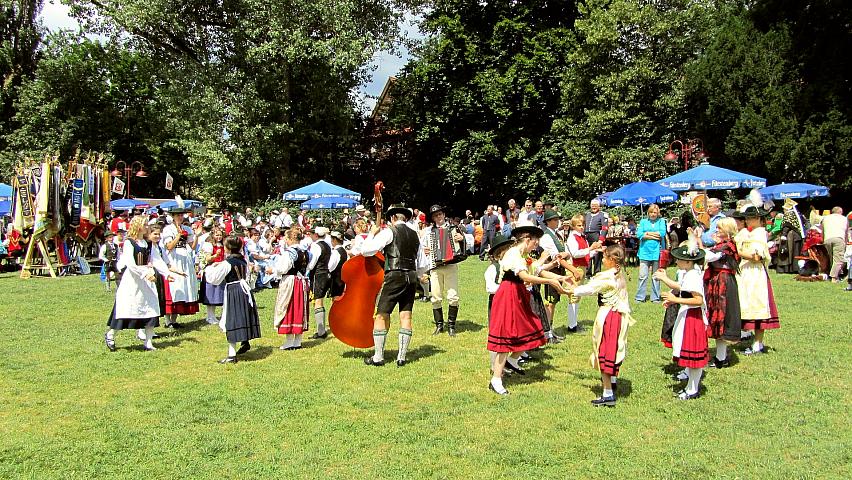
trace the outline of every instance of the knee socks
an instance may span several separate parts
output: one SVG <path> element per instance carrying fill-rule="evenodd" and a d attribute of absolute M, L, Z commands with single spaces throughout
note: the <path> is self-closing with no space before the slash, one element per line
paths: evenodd
<path fill-rule="evenodd" d="M 568 303 L 568 328 L 574 328 L 578 325 L 578 320 L 579 304 L 577 303 Z"/>
<path fill-rule="evenodd" d="M 405 361 L 409 344 L 411 339 L 412 333 L 412 329 L 399 328 L 399 345 L 398 360 Z"/>
<path fill-rule="evenodd" d="M 283 349 L 286 349 L 291 347 L 294 346 L 294 335 L 292 334 L 286 334 L 285 336 L 285 340 L 281 347 L 279 348 Z"/>
<path fill-rule="evenodd" d="M 228 351 L 228 356 L 231 357 L 235 357 L 237 353 L 236 352 L 237 348 L 236 347 L 236 343 L 232 342 L 229 342 Z"/>
<path fill-rule="evenodd" d="M 720 361 L 724 361 L 727 357 L 727 350 L 728 346 L 727 343 L 721 340 L 716 340 L 716 358 Z"/>
<path fill-rule="evenodd" d="M 379 362 L 384 361 L 384 352 L 385 344 L 387 333 L 387 329 L 382 330 L 374 330 L 373 334 L 375 349 L 373 360 Z"/>
<path fill-rule="evenodd" d="M 688 380 L 687 385 L 685 390 L 687 394 L 692 395 L 698 392 L 700 383 L 701 375 L 702 377 L 703 368 L 686 368 L 687 372 Z"/>
<path fill-rule="evenodd" d="M 315 314 L 315 320 L 317 327 L 317 335 L 323 335 L 326 333 L 325 318 L 325 307 L 317 307 L 314 312 Z"/>
<path fill-rule="evenodd" d="M 300 347 L 302 343 L 302 334 L 295 334 L 293 337 L 293 346 L 296 347 Z"/>
<path fill-rule="evenodd" d="M 154 328 L 152 327 L 145 327 L 144 331 L 145 337 L 145 347 L 151 349 L 149 348 L 154 348 L 152 344 L 152 341 L 154 333 Z"/>
<path fill-rule="evenodd" d="M 206 317 L 207 323 L 212 324 L 218 323 L 217 322 L 215 314 L 215 306 L 210 305 L 206 305 Z"/>

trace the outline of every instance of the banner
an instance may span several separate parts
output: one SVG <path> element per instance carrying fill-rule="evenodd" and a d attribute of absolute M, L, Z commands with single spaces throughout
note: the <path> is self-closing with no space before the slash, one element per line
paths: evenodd
<path fill-rule="evenodd" d="M 124 194 L 125 184 L 122 180 L 116 177 L 115 177 L 113 182 L 112 193 L 119 194 L 117 195 L 122 195 Z"/>
<path fill-rule="evenodd" d="M 171 191 L 173 186 L 173 178 L 167 171 L 165 179 L 165 189 Z"/>
<path fill-rule="evenodd" d="M 21 207 L 21 214 L 25 219 L 32 220 L 33 213 L 32 208 L 32 198 L 30 192 L 30 188 L 29 175 L 17 175 L 18 190 L 18 194 Z"/>
<path fill-rule="evenodd" d="M 75 179 L 72 181 L 71 210 L 70 226 L 74 228 L 78 227 L 80 223 L 81 212 L 83 200 L 84 186 L 84 179 Z"/>

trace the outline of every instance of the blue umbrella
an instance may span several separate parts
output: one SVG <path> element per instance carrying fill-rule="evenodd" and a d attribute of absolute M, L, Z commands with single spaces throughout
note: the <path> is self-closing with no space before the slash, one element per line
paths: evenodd
<path fill-rule="evenodd" d="M 174 200 L 168 200 L 170 201 L 163 202 L 150 209 L 152 211 L 159 207 L 166 211 L 167 211 L 178 206 L 177 202 Z M 200 208 L 204 205 L 201 201 L 193 200 L 188 200 L 184 200 L 185 208 L 190 209 L 196 209 Z"/>
<path fill-rule="evenodd" d="M 766 187 L 758 190 L 764 198 L 775 200 L 782 200 L 786 198 L 803 198 L 823 196 L 829 196 L 828 188 L 823 186 L 805 183 L 788 183 L 790 184 L 781 183 L 783 184 Z"/>
<path fill-rule="evenodd" d="M 118 199 L 110 202 L 110 207 L 115 210 L 128 210 L 138 208 L 146 208 L 150 205 L 148 203 L 133 199 Z"/>
<path fill-rule="evenodd" d="M 4 200 L 0 201 L 0 216 L 6 216 L 10 214 L 11 212 L 11 202 L 8 200 Z"/>
<path fill-rule="evenodd" d="M 0 183 L 0 200 L 11 200 L 13 190 L 12 186 L 4 183 Z"/>
<path fill-rule="evenodd" d="M 357 201 L 350 198 L 340 197 L 325 197 L 323 198 L 316 198 L 306 201 L 301 204 L 301 208 L 310 210 L 321 209 L 334 209 L 351 208 L 357 205 Z"/>
<path fill-rule="evenodd" d="M 307 200 L 317 198 L 341 197 L 354 200 L 357 202 L 362 198 L 360 194 L 351 190 L 331 184 L 322 180 L 315 183 L 283 194 L 283 200 L 290 201 Z"/>
<path fill-rule="evenodd" d="M 653 182 L 640 181 L 628 184 L 612 192 L 608 199 L 608 206 L 623 206 L 648 205 L 652 203 L 669 203 L 674 202 L 678 199 L 678 195 L 670 189 Z"/>
<path fill-rule="evenodd" d="M 609 206 L 609 202 L 608 204 L 609 199 L 613 192 L 606 192 L 601 194 L 594 199 L 595 200 L 599 201 L 603 206 Z"/>
<path fill-rule="evenodd" d="M 693 190 L 705 190 L 751 188 L 766 187 L 766 179 L 707 164 L 703 164 L 696 167 L 655 182 L 674 191 Z"/>

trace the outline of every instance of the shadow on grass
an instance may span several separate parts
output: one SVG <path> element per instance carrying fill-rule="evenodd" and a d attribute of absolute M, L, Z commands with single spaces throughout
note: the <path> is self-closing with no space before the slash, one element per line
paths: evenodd
<path fill-rule="evenodd" d="M 185 323 L 181 322 L 179 317 L 178 322 L 181 326 L 181 328 L 174 329 L 174 328 L 165 328 L 165 321 L 161 319 L 160 331 L 159 333 L 161 337 L 172 337 L 181 336 L 185 334 L 199 329 L 210 324 L 207 323 L 206 318 L 195 319 Z"/>
<path fill-rule="evenodd" d="M 270 346 L 252 346 L 252 349 L 245 353 L 239 356 L 240 361 L 254 361 L 261 360 L 271 355 L 277 349 Z"/>
<path fill-rule="evenodd" d="M 477 332 L 483 330 L 486 326 L 467 320 L 458 320 L 456 329 L 457 333 L 472 332 Z"/>
<path fill-rule="evenodd" d="M 525 375 L 520 375 L 513 372 L 509 378 L 512 384 L 528 384 L 539 383 L 547 380 L 545 373 L 555 368 L 548 363 L 542 362 L 527 362 L 523 368 Z"/>
<path fill-rule="evenodd" d="M 595 396 L 602 396 L 602 389 L 600 375 L 593 372 L 584 372 L 580 373 L 576 372 L 569 372 L 570 375 L 579 380 L 585 385 L 587 381 L 590 383 L 589 388 Z M 622 377 L 617 377 L 617 381 L 616 394 L 619 399 L 629 397 L 632 392 L 632 381 Z"/>
<path fill-rule="evenodd" d="M 194 338 L 182 338 L 176 335 L 172 336 L 162 336 L 158 339 L 154 339 L 153 344 L 157 349 L 167 349 L 179 346 L 182 342 L 188 342 L 197 344 L 200 342 Z"/>
<path fill-rule="evenodd" d="M 408 365 L 437 354 L 446 352 L 445 350 L 430 344 L 425 344 L 409 350 L 405 360 Z M 373 349 L 353 349 L 343 353 L 342 357 L 347 358 L 362 359 L 373 355 Z M 398 350 L 385 349 L 385 358 L 386 362 L 391 362 L 396 360 L 398 354 Z"/>

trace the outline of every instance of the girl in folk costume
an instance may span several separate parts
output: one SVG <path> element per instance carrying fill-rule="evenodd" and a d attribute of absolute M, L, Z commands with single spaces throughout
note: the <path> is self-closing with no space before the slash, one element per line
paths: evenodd
<path fill-rule="evenodd" d="M 737 232 L 736 221 L 730 217 L 719 220 L 714 238 L 716 244 L 705 252 L 705 262 L 707 266 L 704 276 L 708 322 L 708 337 L 716 339 L 716 353 L 712 361 L 714 368 L 724 368 L 730 365 L 727 355 L 728 344 L 740 342 L 741 316 L 738 287 L 736 278 L 740 258 L 733 240 Z"/>
<path fill-rule="evenodd" d="M 590 359 L 592 366 L 601 372 L 602 396 L 590 402 L 595 406 L 614 406 L 616 402 L 616 378 L 626 355 L 627 330 L 636 322 L 631 316 L 625 277 L 622 270 L 625 259 L 625 249 L 619 245 L 610 245 L 604 252 L 602 263 L 604 270 L 596 275 L 585 285 L 567 288 L 576 297 L 598 294 L 600 306 L 594 322 L 592 338 L 594 349 Z"/>
<path fill-rule="evenodd" d="M 175 278 L 180 272 L 175 270 L 169 263 L 168 257 L 165 253 L 160 241 L 162 228 L 158 224 L 150 225 L 149 223 L 146 239 L 149 245 L 149 263 L 154 269 L 155 281 L 158 298 L 158 302 L 161 316 L 165 313 L 165 308 L 166 298 L 165 293 L 166 289 L 165 284 Z M 137 329 L 137 338 L 144 343 L 148 338 L 143 328 Z M 158 334 L 154 333 L 152 338 L 158 338 Z"/>
<path fill-rule="evenodd" d="M 543 231 L 528 221 L 519 224 L 511 231 L 517 242 L 504 253 L 500 263 L 502 279 L 493 299 L 487 346 L 488 350 L 495 353 L 492 365 L 492 377 L 488 388 L 500 395 L 509 395 L 502 382 L 503 368 L 508 366 L 511 370 L 520 374 L 524 373 L 518 362 L 521 352 L 542 346 L 547 342 L 542 326 L 540 318 L 534 314 L 530 306 L 530 294 L 524 286 L 524 282 L 535 285 L 547 284 L 552 286 L 556 292 L 562 294 L 566 293 L 560 282 L 569 281 L 568 277 L 556 275 L 550 272 L 530 272 L 533 261 L 528 254 L 537 247 Z"/>
<path fill-rule="evenodd" d="M 507 249 L 513 245 L 512 238 L 507 238 L 500 233 L 496 233 L 493 244 L 489 250 L 489 255 L 492 263 L 487 267 L 484 275 L 486 292 L 489 294 L 488 307 L 488 323 L 490 326 L 491 310 L 494 296 L 499 288 L 502 277 L 502 272 L 500 268 L 500 261 Z"/>
<path fill-rule="evenodd" d="M 307 252 L 298 247 L 303 237 L 301 229 L 295 226 L 286 231 L 285 236 L 286 247 L 276 259 L 273 265 L 267 267 L 267 273 L 275 275 L 280 278 L 273 316 L 273 324 L 278 329 L 278 333 L 285 336 L 285 340 L 280 349 L 285 350 L 301 349 L 302 334 L 308 329 L 309 317 L 311 313 L 310 296 L 310 286 L 306 274 L 308 262 Z"/>
<path fill-rule="evenodd" d="M 673 361 L 686 369 L 679 373 L 677 379 L 688 380 L 686 388 L 677 395 L 680 400 L 691 400 L 699 397 L 699 387 L 704 368 L 708 362 L 707 322 L 704 299 L 704 283 L 702 271 L 697 265 L 705 259 L 705 253 L 695 242 L 673 249 L 670 253 L 675 260 L 678 268 L 684 272 L 678 283 L 667 276 L 665 270 L 657 270 L 653 275 L 655 279 L 662 282 L 673 290 L 662 294 L 664 308 L 676 303 L 680 305 L 672 332 L 672 349 Z"/>
<path fill-rule="evenodd" d="M 749 201 L 738 209 L 745 217 L 746 228 L 738 232 L 734 238 L 741 259 L 739 275 L 737 279 L 743 330 L 754 330 L 753 345 L 743 353 L 747 355 L 766 353 L 763 341 L 765 330 L 780 328 L 779 314 L 774 300 L 774 296 L 766 265 L 770 258 L 767 241 L 767 235 L 762 218 L 768 215 L 768 210 L 763 208 L 762 199 L 759 192 L 753 190 L 749 196 Z"/>
<path fill-rule="evenodd" d="M 175 281 L 166 283 L 166 327 L 177 328 L 182 327 L 176 321 L 178 315 L 191 315 L 198 312 L 198 282 L 195 272 L 195 260 L 194 255 L 195 235 L 190 227 L 183 225 L 184 214 L 189 211 L 181 206 L 182 200 L 178 202 L 178 207 L 171 210 L 173 222 L 164 228 L 162 234 L 162 242 L 168 254 L 171 265 L 182 273 Z"/>
<path fill-rule="evenodd" d="M 369 226 L 366 220 L 361 217 L 354 222 L 353 229 L 355 236 L 351 242 L 348 255 L 353 256 L 361 254 L 361 246 L 366 238 L 368 237 L 369 230 Z"/>
<path fill-rule="evenodd" d="M 218 320 L 215 314 L 215 308 L 222 305 L 224 300 L 224 285 L 213 285 L 208 283 L 202 269 L 200 290 L 199 292 L 200 302 L 206 306 L 206 321 L 210 324 L 217 324 Z M 223 244 L 224 234 L 220 228 L 215 227 L 208 238 L 208 241 L 203 244 L 201 248 L 201 253 L 203 257 L 202 264 L 211 264 L 221 262 L 225 260 L 225 249 Z"/>
<path fill-rule="evenodd" d="M 228 343 L 228 356 L 218 363 L 237 363 L 237 354 L 245 353 L 251 348 L 249 341 L 261 335 L 257 306 L 250 287 L 246 280 L 249 268 L 243 256 L 243 242 L 241 238 L 234 236 L 230 236 L 225 239 L 224 245 L 228 255 L 224 261 L 216 263 L 207 267 L 204 272 L 209 283 L 217 285 L 224 284 L 223 310 L 219 326 L 226 335 Z M 237 342 L 242 343 L 238 351 L 236 347 Z"/>
<path fill-rule="evenodd" d="M 602 244 L 598 241 L 590 245 L 585 237 L 585 217 L 581 214 L 576 214 L 571 219 L 571 232 L 566 242 L 568 250 L 572 257 L 572 263 L 576 268 L 580 269 L 583 276 L 588 268 L 591 260 L 591 252 L 599 250 Z M 576 296 L 570 296 L 568 300 L 568 332 L 575 333 L 578 331 L 578 315 L 580 298 Z"/>
<path fill-rule="evenodd" d="M 155 270 L 149 264 L 150 248 L 145 239 L 146 221 L 142 215 L 131 220 L 127 239 L 123 244 L 117 267 L 123 273 L 116 292 L 115 304 L 107 324 L 109 328 L 104 337 L 107 348 L 111 351 L 116 350 L 114 338 L 116 330 L 145 328 L 145 350 L 150 351 L 156 350 L 152 343 L 154 328 L 159 325 L 160 308 L 155 281 Z"/>

